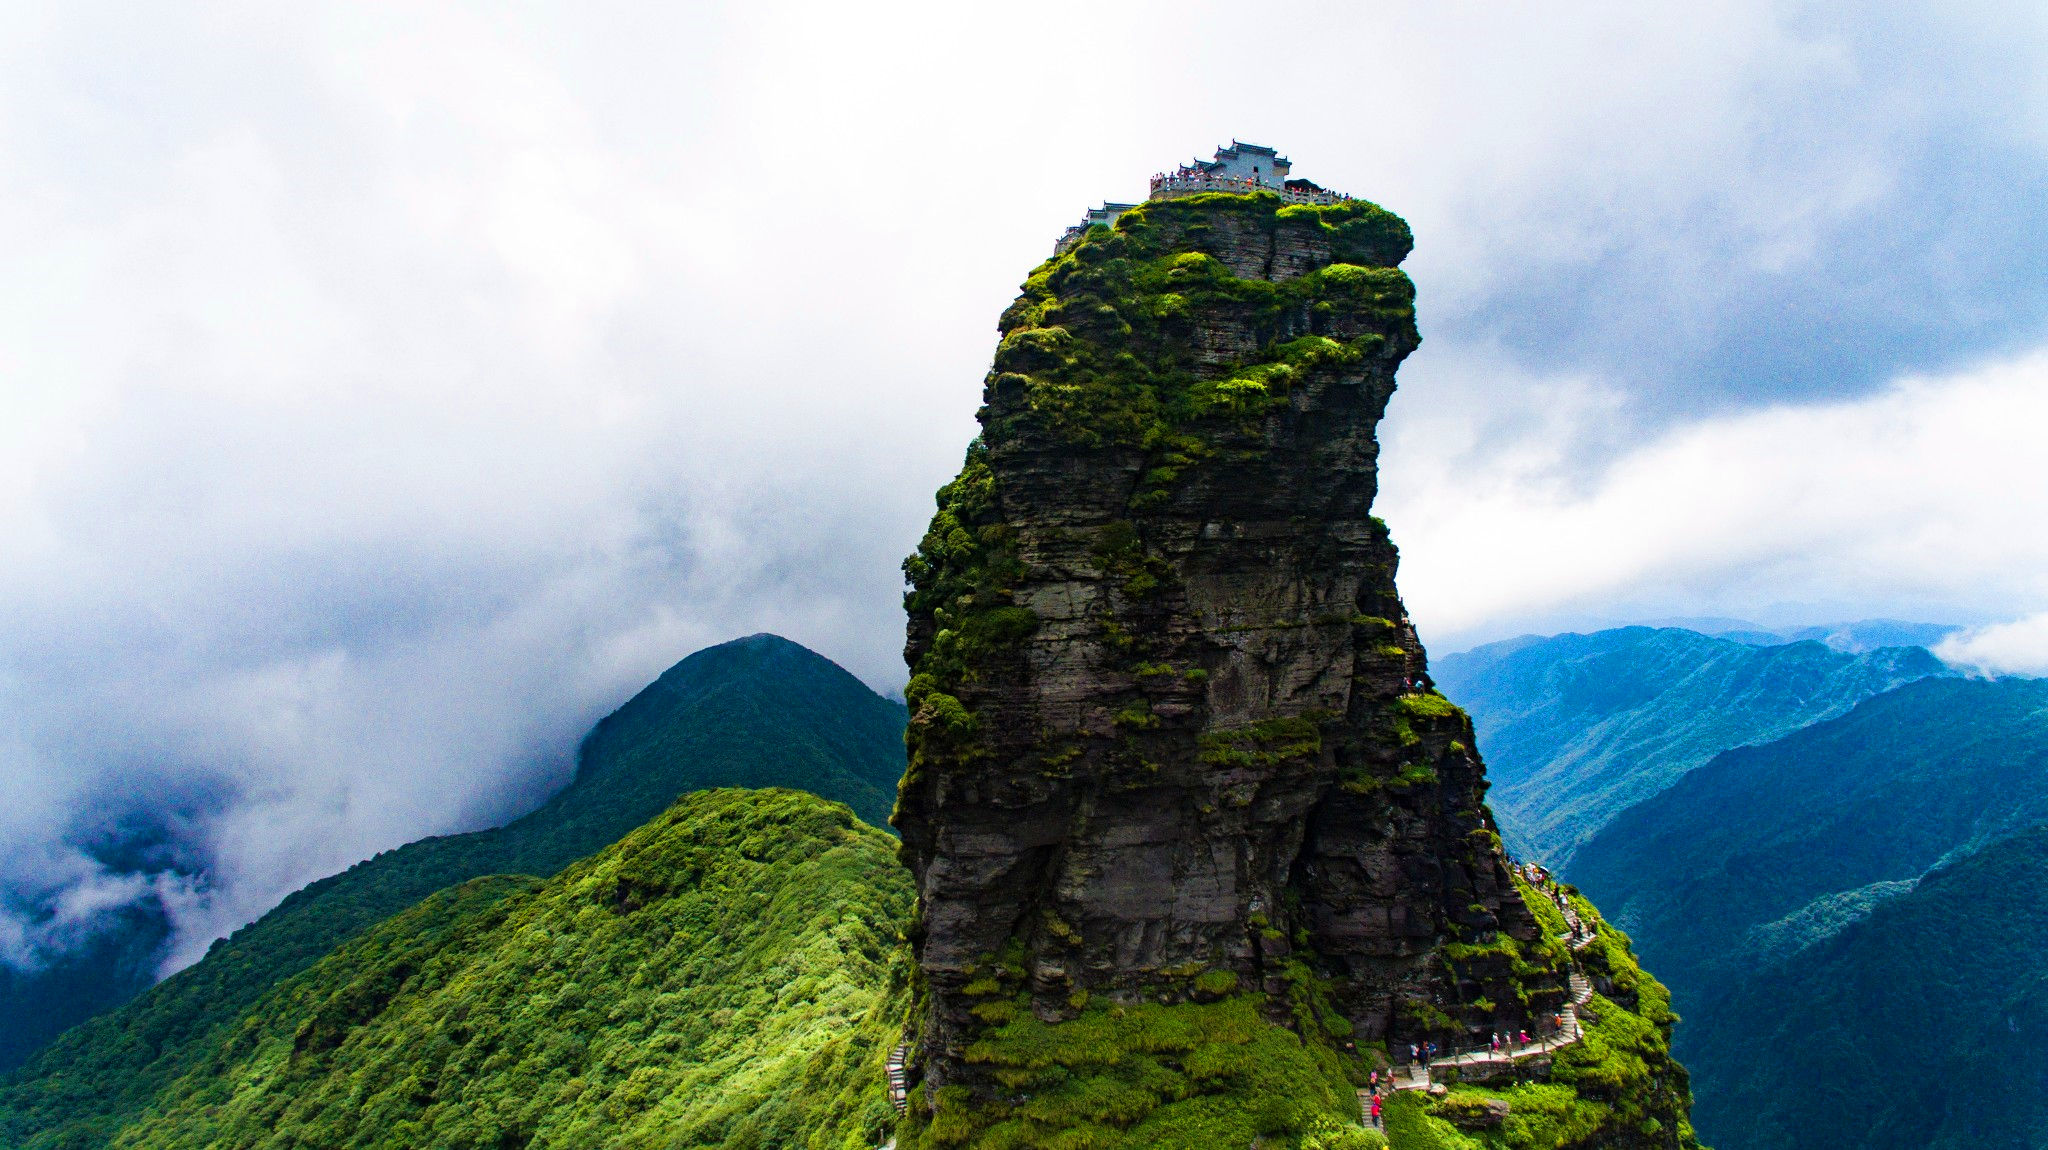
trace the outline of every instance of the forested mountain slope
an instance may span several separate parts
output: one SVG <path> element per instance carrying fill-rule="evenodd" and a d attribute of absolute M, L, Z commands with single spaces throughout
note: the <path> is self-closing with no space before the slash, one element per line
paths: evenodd
<path fill-rule="evenodd" d="M 2038 877 L 2025 877 L 2041 854 L 2035 829 L 2048 821 L 2048 681 L 1936 678 L 1906 685 L 1774 743 L 1731 750 L 1615 820 L 1578 853 L 1572 875 L 1631 931 L 1646 960 L 1666 977 L 1685 1025 L 1677 1046 L 1694 1070 L 1703 1138 L 1725 1148 L 1858 1144 L 1814 1139 L 1841 1126 L 1813 1126 L 1795 1113 L 1877 1114 L 1906 1093 L 1899 1058 L 1960 1057 L 1983 1048 L 2011 1000 L 2015 1028 L 2048 965 L 2039 959 Z M 2009 1091 L 1978 1083 L 2012 1110 L 2039 1084 L 2012 1079 Z M 1833 1099 L 1792 1099 L 1809 1087 Z M 2009 881 L 2031 883 L 2032 890 L 1996 890 Z M 1826 1075 L 1811 1077 L 1824 1047 Z"/>
<path fill-rule="evenodd" d="M 1699 987 L 1756 929 L 1875 884 L 1912 880 L 1950 855 L 2048 819 L 2048 681 L 1929 679 L 1867 700 L 1849 713 L 1770 744 L 1727 751 L 1664 793 L 1620 816 L 1580 851 L 1573 877 L 1624 926 L 1674 987 Z"/>
<path fill-rule="evenodd" d="M 903 706 L 881 697 L 835 664 L 787 640 L 759 634 L 689 656 L 595 727 L 582 745 L 576 779 L 541 808 L 501 829 L 424 840 L 378 856 L 293 894 L 266 916 L 215 946 L 204 959 L 121 1008 L 72 1029 L 14 1075 L 0 1091 L 0 1145 L 91 1146 L 199 1058 L 212 1034 L 282 980 L 305 969 L 346 939 L 449 885 L 492 872 L 549 875 L 615 841 L 662 810 L 678 793 L 716 786 L 794 785 L 847 803 L 864 817 L 884 821 L 903 762 Z"/>
<path fill-rule="evenodd" d="M 1440 658 L 1431 667 L 1438 686 L 1472 715 L 1493 784 L 1488 796 L 1510 848 L 1572 874 L 1573 853 L 1615 815 L 1660 791 L 1725 749 L 1774 739 L 1847 710 L 1863 699 L 1922 677 L 1951 673 L 1926 650 L 1909 646 L 1849 655 L 1813 641 L 1763 647 L 1675 628 L 1630 627 L 1592 633 L 1511 640 Z"/>
<path fill-rule="evenodd" d="M 847 808 L 801 792 L 718 790 L 689 794 L 649 824 L 551 881 L 499 876 L 474 880 L 433 896 L 273 989 L 220 1034 L 221 1039 L 113 1142 L 129 1148 L 347 1147 L 534 1148 L 678 1146 L 863 1148 L 879 1144 L 890 1117 L 882 1069 L 907 1007 L 909 965 L 898 946 L 913 898 L 890 835 L 858 823 Z"/>
<path fill-rule="evenodd" d="M 1949 1150 L 2037 1147 L 2048 1141 L 2048 830 L 2037 827 L 1996 842 L 1934 872 L 1839 933 L 1739 982 L 1726 999 L 1690 1014 L 1686 1029 L 1688 1060 L 1697 1077 L 1711 1082 L 1694 1111 L 1701 1128 L 1730 1150 L 1821 1150 L 1832 1147 L 1901 1145 Z"/>

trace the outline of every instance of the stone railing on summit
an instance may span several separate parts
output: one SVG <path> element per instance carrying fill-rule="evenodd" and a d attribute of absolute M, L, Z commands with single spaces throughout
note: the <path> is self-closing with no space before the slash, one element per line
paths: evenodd
<path fill-rule="evenodd" d="M 1248 194 L 1261 192 L 1275 195 L 1290 203 L 1305 204 L 1336 204 L 1350 201 L 1352 197 L 1338 192 L 1316 189 L 1278 187 L 1252 179 L 1196 174 L 1173 173 L 1156 175 L 1150 181 L 1150 199 L 1172 199 L 1209 193 Z"/>

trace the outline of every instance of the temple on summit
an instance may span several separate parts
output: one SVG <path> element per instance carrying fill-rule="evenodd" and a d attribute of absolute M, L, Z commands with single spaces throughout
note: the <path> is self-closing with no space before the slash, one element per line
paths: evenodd
<path fill-rule="evenodd" d="M 1233 140 L 1229 146 L 1216 149 L 1213 160 L 1194 160 L 1169 173 L 1158 173 L 1151 178 L 1148 201 L 1211 193 L 1236 194 L 1270 193 L 1294 203 L 1328 204 L 1348 201 L 1351 197 L 1326 190 L 1311 181 L 1289 178 L 1292 162 L 1269 147 Z M 1130 203 L 1106 202 L 1085 212 L 1083 220 L 1065 231 L 1056 245 L 1056 256 L 1072 248 L 1092 225 L 1112 226 L 1120 215 L 1138 205 Z"/>
<path fill-rule="evenodd" d="M 1290 161 L 1271 148 L 1233 141 L 1230 146 L 1217 149 L 1213 161 L 1197 160 L 1178 169 L 1175 178 L 1204 178 L 1241 180 L 1258 185 L 1277 189 L 1285 186 L 1287 175 L 1291 167 Z"/>

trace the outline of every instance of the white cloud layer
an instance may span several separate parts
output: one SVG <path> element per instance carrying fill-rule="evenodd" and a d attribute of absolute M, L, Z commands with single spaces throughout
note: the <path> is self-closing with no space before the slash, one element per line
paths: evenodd
<path fill-rule="evenodd" d="M 1935 648 L 1935 653 L 1949 663 L 1990 674 L 2048 675 L 2048 612 L 2041 612 L 2022 619 L 1974 629 L 1947 639 Z"/>
<path fill-rule="evenodd" d="M 1983 613 L 2048 602 L 2048 485 L 2040 474 L 2039 428 L 2048 424 L 2048 355 L 2038 353 L 1941 377 L 1913 377 L 1857 400 L 1778 406 L 1683 424 L 1621 447 L 1589 472 L 1568 458 L 1612 407 L 1578 381 L 1519 381 L 1518 391 L 1546 414 L 1542 430 L 1510 445 L 1473 439 L 1473 424 L 1450 413 L 1406 422 L 1387 448 L 1384 512 L 1405 550 L 1402 579 L 1413 612 L 1439 633 L 1456 635 L 1546 614 L 1737 614 L 1787 599 L 1840 615 Z M 1964 643 L 1972 650 L 2007 650 L 1996 627 Z"/>
<path fill-rule="evenodd" d="M 2048 344 L 2046 33 L 2035 5 L 1979 3 L 1924 13 L 1742 1 L 1693 7 L 1297 4 L 1282 14 L 1230 4 L 842 5 L 15 5 L 0 11 L 0 569 L 0 950 L 21 960 L 118 896 L 151 890 L 180 928 L 173 966 L 305 881 L 410 838 L 498 820 L 563 778 L 574 741 L 594 718 L 695 646 L 763 629 L 814 645 L 882 688 L 901 682 L 898 567 L 968 438 L 995 319 L 1028 269 L 1087 203 L 1142 194 L 1144 176 L 1236 136 L 1290 150 L 1300 174 L 1385 202 L 1413 222 L 1424 334 L 1388 430 L 1386 513 L 1408 554 L 1403 586 L 1432 636 L 1497 632 L 1562 612 L 1673 613 L 1788 601 L 1976 622 L 2048 609 L 2023 427 L 2040 425 L 2037 346 Z"/>

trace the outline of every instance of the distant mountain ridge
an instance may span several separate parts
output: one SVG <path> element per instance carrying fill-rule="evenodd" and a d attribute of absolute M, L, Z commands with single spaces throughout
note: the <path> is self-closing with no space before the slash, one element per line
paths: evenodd
<path fill-rule="evenodd" d="M 203 960 L 112 1012 L 74 1027 L 0 1085 L 0 1146 L 101 1146 L 121 1122 L 204 1053 L 207 1037 L 283 980 L 304 970 L 351 937 L 443 888 L 487 874 L 550 874 L 605 847 L 663 810 L 679 793 L 720 786 L 794 786 L 848 804 L 862 819 L 885 826 L 903 761 L 904 705 L 883 698 L 831 661 L 783 638 L 760 634 L 702 650 L 683 660 L 597 725 L 582 744 L 576 778 L 539 809 L 499 829 L 422 840 L 378 856 L 296 892 L 263 918 L 216 944 Z"/>
<path fill-rule="evenodd" d="M 1755 645 L 1778 645 L 1815 640 L 1843 653 L 1860 654 L 1886 647 L 1920 646 L 1931 647 L 1965 628 L 1955 624 L 1918 622 L 1878 618 L 1814 625 L 1775 627 L 1732 618 L 1706 617 L 1646 621 L 1640 625 L 1661 628 L 1678 628 Z"/>
<path fill-rule="evenodd" d="M 1868 891 L 1876 884 L 1909 884 L 1931 868 L 2048 819 L 2048 680 L 1934 678 L 1870 698 L 1847 713 L 1768 744 L 1729 750 L 1654 798 L 1621 815 L 1582 848 L 1572 864 L 1575 882 L 1616 909 L 1610 913 L 1667 972 L 1674 987 L 1702 987 L 1717 980 L 1729 961 L 1746 961 L 1740 950 L 1752 929 L 1783 921 L 1820 901 Z"/>
<path fill-rule="evenodd" d="M 1861 700 L 1918 679 L 1955 673 L 1922 647 L 1890 647 L 1853 655 L 1812 640 L 1766 647 L 1677 628 L 1628 627 L 1599 632 L 1506 640 L 1437 659 L 1431 669 L 1440 690 L 1472 714 L 1493 785 L 1488 797 L 1511 849 L 1570 873 L 1574 852 L 1613 817 L 1658 793 L 1726 748 L 1764 742 L 1844 712 Z"/>

